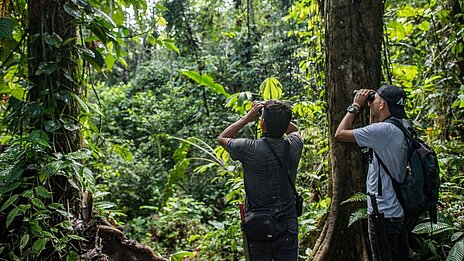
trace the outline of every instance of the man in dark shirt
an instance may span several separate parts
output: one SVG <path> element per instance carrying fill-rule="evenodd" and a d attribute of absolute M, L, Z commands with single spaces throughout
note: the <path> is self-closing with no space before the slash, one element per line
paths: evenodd
<path fill-rule="evenodd" d="M 280 166 L 273 153 L 265 143 L 264 139 L 268 140 L 278 156 L 283 161 L 285 141 L 289 142 L 289 173 L 293 183 L 295 183 L 298 164 L 301 154 L 303 143 L 298 129 L 290 122 L 292 113 L 290 106 L 282 102 L 271 100 L 264 102 L 254 101 L 250 110 L 246 115 L 225 129 L 218 137 L 219 142 L 229 153 L 232 159 L 238 160 L 242 163 L 244 174 L 245 191 L 247 196 L 247 210 L 265 208 L 271 208 L 279 205 L 283 206 L 287 224 L 287 232 L 270 242 L 250 242 L 250 253 L 252 261 L 261 260 L 283 260 L 288 261 L 297 260 L 298 252 L 298 225 L 293 191 L 287 177 L 280 177 Z M 258 120 L 259 117 L 263 138 L 257 139 L 236 138 L 239 131 L 248 123 Z M 281 185 L 285 192 L 285 198 L 280 198 Z M 259 116 L 262 110 L 261 119 Z"/>

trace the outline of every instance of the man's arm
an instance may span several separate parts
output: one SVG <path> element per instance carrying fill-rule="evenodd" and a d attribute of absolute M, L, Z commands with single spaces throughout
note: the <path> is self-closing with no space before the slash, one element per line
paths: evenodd
<path fill-rule="evenodd" d="M 236 138 L 237 135 L 242 128 L 250 122 L 257 120 L 259 117 L 259 112 L 263 106 L 262 104 L 256 101 L 254 101 L 250 110 L 246 115 L 230 125 L 218 136 L 218 141 L 221 146 L 227 150 L 227 143 L 228 143 L 230 139 Z"/>
<path fill-rule="evenodd" d="M 340 123 L 336 131 L 335 135 L 335 139 L 339 141 L 348 142 L 356 142 L 353 132 L 352 127 L 353 122 L 355 118 L 356 114 L 347 112 L 346 114 Z"/>
<path fill-rule="evenodd" d="M 355 143 L 356 141 L 353 132 L 353 123 L 356 116 L 356 113 L 347 112 L 337 128 L 335 135 L 335 139 L 339 141 L 347 142 L 351 142 Z M 355 106 L 359 112 L 364 105 L 366 104 L 369 92 L 372 91 L 367 89 L 362 89 L 358 91 L 353 100 L 353 106 Z"/>
<path fill-rule="evenodd" d="M 289 123 L 289 125 L 285 133 L 288 135 L 291 134 L 300 136 L 300 133 L 297 127 L 293 123 Z"/>

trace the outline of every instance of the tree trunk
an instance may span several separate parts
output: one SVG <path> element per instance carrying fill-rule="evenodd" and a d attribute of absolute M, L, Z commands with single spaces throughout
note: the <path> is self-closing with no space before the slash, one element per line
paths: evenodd
<path fill-rule="evenodd" d="M 329 140 L 331 163 L 331 186 L 329 192 L 331 196 L 331 208 L 323 230 L 314 249 L 314 260 L 368 260 L 368 250 L 367 227 L 366 222 L 357 222 L 348 228 L 349 215 L 358 208 L 366 205 L 340 204 L 357 192 L 365 192 L 366 161 L 363 157 L 360 148 L 356 145 L 334 141 L 334 135 L 339 123 L 346 113 L 346 108 L 352 101 L 352 91 L 361 88 L 378 88 L 381 77 L 381 52 L 383 5 L 381 0 L 367 1 L 357 1 L 333 0 L 325 2 L 326 34 L 326 64 L 329 124 Z M 367 123 L 367 112 L 364 112 L 357 117 L 355 125 L 359 127 Z"/>
<path fill-rule="evenodd" d="M 51 149 L 47 153 L 57 153 L 64 155 L 82 149 L 82 140 L 79 121 L 80 106 L 78 100 L 82 95 L 83 70 L 80 66 L 79 59 L 75 45 L 78 36 L 76 20 L 65 11 L 65 5 L 72 1 L 28 0 L 29 20 L 27 51 L 28 55 L 28 77 L 31 88 L 28 93 L 28 104 L 35 104 L 43 109 L 43 113 L 39 115 L 30 130 L 40 130 L 47 134 Z M 50 202 L 61 203 L 72 216 L 71 222 L 75 233 L 87 239 L 86 243 L 82 242 L 75 248 L 82 258 L 88 260 L 164 260 L 155 256 L 151 249 L 136 242 L 125 238 L 123 233 L 104 220 L 91 220 L 92 204 L 91 195 L 88 200 L 82 200 L 81 193 L 88 188 L 79 183 L 76 176 L 71 174 L 70 176 L 54 175 L 46 179 L 46 187 L 50 189 L 53 196 Z M 64 258 L 51 247 L 41 252 L 39 259 L 58 260 Z M 55 214 L 49 224 L 57 224 L 63 221 L 63 217 Z M 64 45 L 59 42 L 73 39 L 71 44 Z"/>

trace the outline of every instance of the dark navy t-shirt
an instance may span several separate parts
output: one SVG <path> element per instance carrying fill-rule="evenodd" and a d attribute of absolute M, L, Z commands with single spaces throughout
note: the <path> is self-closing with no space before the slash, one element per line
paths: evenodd
<path fill-rule="evenodd" d="M 248 209 L 261 208 L 271 208 L 277 206 L 280 195 L 280 185 L 285 191 L 285 198 L 279 200 L 283 203 L 288 222 L 288 227 L 290 232 L 297 233 L 297 220 L 296 211 L 294 205 L 294 194 L 287 177 L 280 177 L 280 166 L 273 153 L 265 143 L 263 139 L 251 139 L 241 138 L 239 139 L 231 139 L 228 144 L 228 151 L 232 159 L 239 160 L 242 164 L 244 172 L 245 189 L 248 203 Z M 290 147 L 290 158 L 289 171 L 292 181 L 295 182 L 298 165 L 301 155 L 303 144 L 300 136 L 295 134 L 290 134 L 285 139 L 289 141 Z M 284 138 L 273 139 L 267 137 L 282 162 L 285 141 Z"/>

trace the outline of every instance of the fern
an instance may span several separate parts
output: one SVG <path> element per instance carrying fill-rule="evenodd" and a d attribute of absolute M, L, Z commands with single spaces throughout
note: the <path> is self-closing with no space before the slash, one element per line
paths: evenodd
<path fill-rule="evenodd" d="M 341 203 L 340 205 L 342 205 L 346 203 L 355 202 L 361 202 L 366 201 L 366 197 L 367 197 L 365 193 L 359 192 L 353 195 L 349 198 Z"/>
<path fill-rule="evenodd" d="M 452 248 L 449 253 L 447 257 L 446 261 L 459 261 L 464 260 L 464 239 L 460 239 L 462 240 L 457 241 Z"/>
<path fill-rule="evenodd" d="M 349 227 L 354 223 L 360 220 L 363 220 L 368 218 L 367 208 L 362 208 L 358 209 L 350 215 L 348 226 Z"/>
<path fill-rule="evenodd" d="M 438 234 L 447 231 L 455 230 L 456 228 L 451 224 L 450 224 L 443 222 L 437 222 L 437 224 L 432 224 L 429 222 L 424 222 L 426 223 L 421 223 L 416 226 L 412 232 L 416 234 Z"/>

